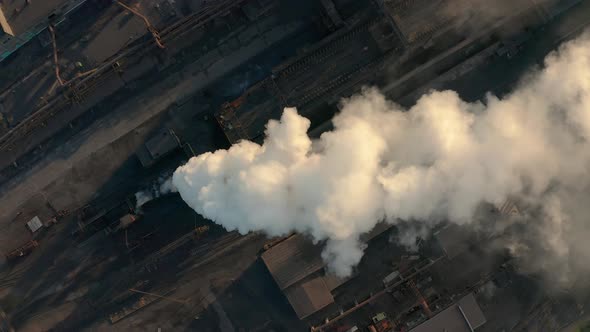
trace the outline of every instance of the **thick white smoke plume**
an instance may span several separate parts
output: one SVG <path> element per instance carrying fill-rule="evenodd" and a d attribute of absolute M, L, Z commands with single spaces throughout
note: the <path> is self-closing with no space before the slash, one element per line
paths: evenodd
<path fill-rule="evenodd" d="M 499 204 L 512 195 L 540 208 L 539 218 L 528 222 L 526 229 L 536 237 L 535 247 L 522 251 L 541 250 L 546 260 L 539 264 L 539 268 L 556 268 L 559 261 L 559 274 L 568 275 L 564 269 L 580 268 L 590 257 L 586 219 L 589 214 L 588 194 L 590 157 L 590 39 L 586 36 L 563 46 L 559 51 L 546 57 L 544 68 L 532 75 L 513 92 L 502 99 L 489 95 L 483 103 L 464 103 L 454 91 L 433 92 L 424 96 L 408 111 L 387 100 L 376 90 L 370 89 L 343 102 L 341 112 L 333 119 L 334 131 L 324 133 L 315 143 L 306 135 L 311 123 L 292 108 L 285 109 L 280 121 L 269 121 L 263 146 L 245 140 L 228 149 L 196 156 L 174 173 L 173 182 L 186 202 L 199 213 L 228 229 L 243 232 L 262 231 L 274 236 L 295 231 L 307 233 L 317 240 L 327 240 L 324 257 L 334 271 L 346 276 L 362 257 L 363 247 L 359 241 L 359 235 L 370 230 L 379 221 L 416 220 L 430 226 L 444 220 L 459 223 L 470 223 L 477 207 L 483 202 Z M 528 244 L 520 240 L 512 243 L 514 250 Z"/>

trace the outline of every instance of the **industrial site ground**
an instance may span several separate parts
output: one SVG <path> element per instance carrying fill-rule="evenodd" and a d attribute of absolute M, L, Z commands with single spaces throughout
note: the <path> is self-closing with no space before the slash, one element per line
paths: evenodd
<path fill-rule="evenodd" d="M 219 10 L 236 13 L 231 19 L 202 26 L 181 37 L 165 41 L 166 50 L 157 50 L 142 21 L 122 8 L 97 1 L 85 5 L 81 14 L 56 29 L 63 76 L 74 77 L 76 61 L 89 70 L 137 44 L 153 47 L 136 58 L 121 60 L 124 72 L 106 77 L 87 98 L 38 129 L 39 135 L 23 141 L 23 153 L 2 150 L 3 172 L 0 176 L 0 250 L 4 255 L 34 239 L 39 245 L 26 256 L 0 262 L 0 306 L 15 331 L 309 331 L 311 327 L 325 326 L 323 331 L 345 331 L 354 325 L 365 328 L 380 311 L 413 327 L 426 319 L 418 296 L 404 284 L 348 313 L 348 309 L 383 290 L 383 279 L 407 257 L 420 256 L 414 261 L 433 263 L 419 278 L 428 282 L 417 287 L 437 295 L 430 299 L 431 309 L 438 313 L 466 294 L 473 293 L 488 322 L 476 331 L 570 331 L 583 322 L 590 299 L 563 292 L 548 291 L 537 277 L 522 274 L 503 253 L 483 251 L 475 242 L 459 238 L 468 248 L 450 259 L 431 237 L 415 253 L 397 244 L 395 227 L 371 239 L 353 278 L 334 290 L 334 303 L 303 319 L 299 319 L 260 257 L 270 239 L 263 234 L 229 232 L 196 213 L 175 193 L 160 194 L 133 212 L 140 218 L 131 227 L 117 231 L 108 228 L 136 206 L 136 192 L 154 193 L 152 189 L 192 156 L 232 146 L 215 116 L 225 102 L 232 102 L 288 60 L 301 55 L 339 29 L 326 23 L 322 0 L 272 1 L 239 1 Z M 558 16 L 526 32 L 531 35 L 511 58 L 495 53 L 509 34 L 482 38 L 455 51 L 445 43 L 459 38 L 444 36 L 432 41 L 434 51 L 449 52 L 447 61 L 436 62 L 436 53 L 416 62 L 395 54 L 389 56 L 401 59 L 378 73 L 364 73 L 351 91 L 365 85 L 378 85 L 393 101 L 409 106 L 430 89 L 453 89 L 466 100 L 479 100 L 489 92 L 501 95 L 511 90 L 527 72 L 564 41 L 577 36 L 590 22 L 590 2 L 583 1 Z M 65 90 L 55 84 L 51 45 L 41 46 L 41 41 L 34 41 L 0 64 L 0 132 L 4 135 Z M 172 129 L 183 145 L 149 167 L 143 167 L 135 153 L 164 128 Z M 134 2 L 160 31 L 183 17 L 199 11 L 206 1 L 172 1 L 176 9 L 168 17 L 144 0 Z M 328 121 L 337 111 L 338 100 L 349 95 L 340 92 L 321 97 L 309 110 L 314 137 L 331 126 Z M 379 10 L 373 1 L 333 1 L 343 17 L 353 17 L 363 7 Z M 58 220 L 32 235 L 25 224 L 35 216 L 46 222 L 61 212 L 66 211 Z M 244 3 L 254 3 L 257 15 L 236 14 Z"/>

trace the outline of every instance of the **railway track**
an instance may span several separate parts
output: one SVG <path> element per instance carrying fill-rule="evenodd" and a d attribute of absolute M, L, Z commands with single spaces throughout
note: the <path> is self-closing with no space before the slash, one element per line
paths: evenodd
<path fill-rule="evenodd" d="M 44 105 L 0 138 L 0 152 L 11 153 L 22 143 L 39 129 L 47 126 L 49 120 L 84 100 L 86 96 L 94 92 L 107 79 L 109 74 L 113 74 L 119 68 L 123 69 L 125 65 L 142 56 L 157 49 L 152 38 L 147 37 L 149 33 L 146 33 L 142 40 L 127 47 L 98 66 L 95 72 L 70 83 L 59 93 L 52 98 Z M 165 44 L 177 40 L 216 18 L 225 15 L 232 9 L 248 0 L 227 0 L 215 2 L 205 6 L 201 11 L 186 17 L 174 24 L 164 29 L 160 33 L 161 40 Z M 33 147 L 29 147 L 27 150 L 16 153 L 15 159 L 30 151 Z"/>
<path fill-rule="evenodd" d="M 2 290 L 15 286 L 25 273 L 27 273 L 31 265 L 29 264 L 25 266 L 21 266 L 14 270 L 6 272 L 0 275 L 0 290 Z M 50 267 L 46 272 L 50 272 L 54 270 L 54 267 Z"/>
<path fill-rule="evenodd" d="M 372 20 L 364 24 L 356 26 L 343 33 L 320 47 L 306 54 L 301 58 L 288 65 L 278 73 L 278 77 L 287 77 L 295 72 L 306 71 L 319 64 L 326 62 L 334 56 L 337 52 L 341 52 L 343 47 L 345 47 L 346 43 L 360 33 L 368 30 Z"/>

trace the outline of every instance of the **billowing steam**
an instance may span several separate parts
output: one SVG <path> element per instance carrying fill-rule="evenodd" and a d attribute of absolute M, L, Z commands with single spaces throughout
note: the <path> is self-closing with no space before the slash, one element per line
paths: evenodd
<path fill-rule="evenodd" d="M 161 175 L 157 180 L 153 181 L 150 188 L 148 189 L 141 190 L 135 193 L 135 197 L 136 203 L 135 208 L 136 212 L 141 212 L 142 206 L 155 199 L 167 194 L 177 191 L 175 187 L 172 182 L 172 178 L 168 175 Z"/>
<path fill-rule="evenodd" d="M 544 259 L 537 266 L 544 269 L 557 269 L 562 276 L 567 275 L 567 269 L 582 269 L 590 259 L 589 228 L 585 222 L 590 210 L 588 190 L 590 158 L 590 40 L 587 36 L 562 46 L 559 51 L 546 57 L 544 69 L 533 74 L 512 93 L 502 99 L 489 95 L 484 102 L 464 103 L 454 91 L 433 92 L 423 96 L 411 109 L 406 110 L 387 100 L 375 88 L 343 101 L 341 112 L 333 119 L 334 130 L 323 134 L 315 143 L 306 135 L 311 122 L 297 114 L 294 108 L 285 109 L 280 121 L 269 121 L 266 132 L 267 136 L 263 146 L 245 140 L 228 149 L 196 156 L 174 173 L 173 182 L 186 202 L 199 213 L 230 230 L 242 232 L 263 231 L 271 235 L 287 234 L 293 230 L 306 233 L 318 240 L 327 239 L 324 257 L 334 271 L 346 276 L 362 257 L 363 248 L 358 235 L 369 230 L 381 219 L 393 223 L 399 220 L 419 221 L 428 227 L 445 220 L 462 224 L 472 222 L 476 208 L 483 202 L 500 204 L 508 197 L 518 197 L 540 211 L 525 224 L 525 232 L 509 244 L 516 253 L 542 252 Z M 530 235 L 535 241 L 525 240 Z"/>

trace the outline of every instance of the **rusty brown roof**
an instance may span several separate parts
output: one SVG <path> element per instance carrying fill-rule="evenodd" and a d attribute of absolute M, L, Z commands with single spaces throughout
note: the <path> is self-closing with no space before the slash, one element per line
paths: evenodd
<path fill-rule="evenodd" d="M 322 276 L 318 276 L 310 280 L 302 282 L 287 289 L 284 292 L 287 298 L 297 315 L 299 319 L 303 319 L 309 316 L 327 306 L 334 303 L 334 299 Z"/>
<path fill-rule="evenodd" d="M 314 244 L 302 235 L 297 234 L 278 244 L 262 254 L 262 259 L 281 290 L 283 290 L 301 280 L 307 276 L 323 268 L 325 265 L 321 257 L 322 247 L 318 244 Z"/>

